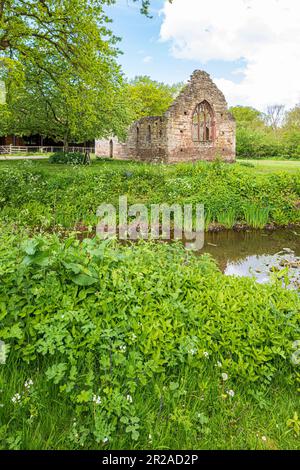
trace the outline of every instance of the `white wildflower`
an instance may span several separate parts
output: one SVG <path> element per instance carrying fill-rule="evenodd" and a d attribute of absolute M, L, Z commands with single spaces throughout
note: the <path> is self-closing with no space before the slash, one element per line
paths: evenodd
<path fill-rule="evenodd" d="M 33 387 L 33 381 L 30 379 L 26 381 L 24 385 L 25 389 L 29 390 L 31 387 L 32 385 Z"/>
<path fill-rule="evenodd" d="M 7 355 L 8 351 L 8 349 L 4 342 L 0 340 L 0 364 L 5 364 L 6 362 Z"/>
<path fill-rule="evenodd" d="M 130 404 L 131 402 L 132 404 L 133 400 L 132 396 L 128 394 L 127 396 L 127 400 Z"/>
<path fill-rule="evenodd" d="M 266 436 L 262 436 L 262 441 L 265 442 L 267 441 L 267 437 Z"/>
<path fill-rule="evenodd" d="M 14 404 L 22 402 L 21 401 L 21 395 L 18 393 L 17 393 L 11 398 L 13 399 L 11 399 Z"/>
<path fill-rule="evenodd" d="M 96 395 L 93 395 L 93 402 L 97 405 L 101 404 L 101 397 Z"/>
<path fill-rule="evenodd" d="M 218 361 L 216 366 L 220 368 L 222 368 L 222 363 L 219 361 Z"/>
<path fill-rule="evenodd" d="M 106 444 L 107 443 L 109 439 L 106 437 L 105 437 L 102 442 L 104 443 L 102 444 Z"/>
<path fill-rule="evenodd" d="M 204 352 L 203 354 L 205 358 L 209 358 L 209 353 L 208 352 Z"/>
<path fill-rule="evenodd" d="M 119 346 L 121 347 L 119 348 L 121 352 L 126 352 L 126 348 L 127 350 L 126 345 L 121 345 L 123 346 Z"/>
<path fill-rule="evenodd" d="M 223 381 L 227 381 L 228 379 L 229 378 L 227 373 L 222 373 L 222 375 L 221 376 Z"/>
<path fill-rule="evenodd" d="M 230 390 L 226 392 L 230 397 L 234 397 L 235 396 L 235 392 L 232 390 Z"/>
<path fill-rule="evenodd" d="M 197 350 L 195 349 L 190 349 L 188 352 L 189 354 L 193 356 L 197 354 Z"/>

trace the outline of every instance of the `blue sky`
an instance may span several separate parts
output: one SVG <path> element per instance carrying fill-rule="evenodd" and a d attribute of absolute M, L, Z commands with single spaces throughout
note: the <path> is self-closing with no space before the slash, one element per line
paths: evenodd
<path fill-rule="evenodd" d="M 215 78 L 226 78 L 238 83 L 241 77 L 233 72 L 243 66 L 243 60 L 230 61 L 214 60 L 204 63 L 198 60 L 182 59 L 178 59 L 172 56 L 171 49 L 171 45 L 169 41 L 164 42 L 160 40 L 160 31 L 163 21 L 163 15 L 159 14 L 164 4 L 164 0 L 153 0 L 151 9 L 152 19 L 147 18 L 140 14 L 138 5 L 129 0 L 118 0 L 117 4 L 107 9 L 109 16 L 113 21 L 112 29 L 122 40 L 119 46 L 123 53 L 119 60 L 126 75 L 130 78 L 140 75 L 147 75 L 156 80 L 172 84 L 177 82 L 186 81 L 195 69 L 204 69 Z"/>
<path fill-rule="evenodd" d="M 119 59 L 125 74 L 130 78 L 139 75 L 148 75 L 153 79 L 169 83 L 186 81 L 195 69 L 206 70 L 224 93 L 229 105 L 249 105 L 264 111 L 269 105 L 282 104 L 289 108 L 300 102 L 300 0 L 173 0 L 172 6 L 166 0 L 152 0 L 152 19 L 148 19 L 140 14 L 138 5 L 129 0 L 117 0 L 117 4 L 107 8 L 107 13 L 113 20 L 112 28 L 115 34 L 123 39 L 118 46 L 124 53 Z"/>

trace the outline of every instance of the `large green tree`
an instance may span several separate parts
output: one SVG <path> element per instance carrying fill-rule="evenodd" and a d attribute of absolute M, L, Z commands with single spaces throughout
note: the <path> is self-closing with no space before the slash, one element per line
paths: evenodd
<path fill-rule="evenodd" d="M 118 67 L 113 60 L 102 60 L 92 64 L 88 72 L 76 72 L 64 62 L 52 56 L 53 67 L 51 76 L 46 72 L 40 70 L 33 64 L 25 64 L 25 77 L 19 84 L 13 80 L 9 88 L 6 107 L 2 107 L 7 112 L 8 124 L 11 133 L 21 135 L 40 134 L 63 142 L 67 148 L 69 141 L 80 142 L 93 139 L 97 136 L 103 136 L 113 134 L 120 136 L 124 136 L 124 130 L 130 121 L 130 116 L 127 103 L 123 98 L 124 85 Z"/>
<path fill-rule="evenodd" d="M 169 85 L 152 80 L 147 76 L 137 76 L 134 80 L 130 81 L 127 87 L 128 100 L 132 111 L 132 119 L 139 119 L 148 116 L 160 116 L 166 111 L 180 92 L 184 85 L 183 83 L 173 84 L 175 85 Z"/>
<path fill-rule="evenodd" d="M 234 117 L 237 123 L 237 128 L 245 128 L 254 130 L 255 129 L 264 127 L 264 115 L 259 111 L 254 108 L 246 106 L 236 106 L 230 108 L 230 112 Z"/>
<path fill-rule="evenodd" d="M 287 112 L 285 116 L 285 128 L 288 129 L 294 129 L 299 131 L 300 133 L 300 104 L 299 104 Z"/>
<path fill-rule="evenodd" d="M 70 140 L 86 140 L 112 132 L 118 135 L 122 134 L 129 121 L 122 81 L 122 75 L 116 61 L 118 52 L 116 39 L 109 28 L 110 21 L 105 13 L 104 6 L 115 4 L 115 0 L 0 0 L 0 58 L 1 62 L 0 79 L 5 81 L 7 93 L 7 104 L 0 109 L 0 133 L 32 134 L 39 133 L 62 140 L 66 143 Z M 142 13 L 148 15 L 150 2 L 146 0 L 132 0 L 140 3 Z"/>

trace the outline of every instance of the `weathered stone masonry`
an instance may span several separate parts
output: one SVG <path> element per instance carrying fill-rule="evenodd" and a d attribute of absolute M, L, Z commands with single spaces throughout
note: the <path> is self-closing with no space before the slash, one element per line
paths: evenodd
<path fill-rule="evenodd" d="M 235 161 L 236 133 L 235 120 L 229 112 L 224 95 L 217 87 L 205 71 L 195 71 L 187 85 L 164 115 L 157 117 L 147 117 L 133 123 L 128 132 L 128 137 L 126 143 L 120 143 L 116 138 L 96 141 L 96 155 L 100 157 L 113 157 L 119 159 L 128 159 L 151 162 L 177 163 L 178 162 L 204 160 L 212 160 L 219 156 L 229 162 Z"/>

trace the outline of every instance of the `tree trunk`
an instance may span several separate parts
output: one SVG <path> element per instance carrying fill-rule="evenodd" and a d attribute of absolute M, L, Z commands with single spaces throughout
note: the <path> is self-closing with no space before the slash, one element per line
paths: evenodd
<path fill-rule="evenodd" d="M 64 137 L 64 152 L 68 152 L 69 146 L 68 136 L 67 133 Z"/>

